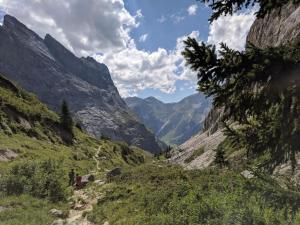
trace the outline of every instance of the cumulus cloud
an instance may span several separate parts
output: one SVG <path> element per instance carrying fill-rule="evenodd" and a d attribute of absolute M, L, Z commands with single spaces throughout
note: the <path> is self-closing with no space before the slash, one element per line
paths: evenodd
<path fill-rule="evenodd" d="M 122 96 L 132 96 L 147 88 L 156 89 L 166 93 L 173 93 L 176 89 L 176 81 L 180 80 L 195 83 L 196 79 L 196 75 L 185 66 L 185 62 L 181 54 L 184 47 L 182 42 L 189 36 L 196 37 L 199 41 L 199 32 L 195 31 L 188 35 L 178 38 L 174 49 L 170 50 L 159 48 L 155 51 L 150 52 L 143 50 L 139 50 L 136 46 L 136 41 L 131 37 L 130 32 L 139 26 L 140 21 L 143 17 L 142 11 L 138 10 L 134 15 L 130 14 L 125 7 L 123 0 L 89 0 L 89 3 L 81 0 L 54 0 L 50 1 L 46 0 L 0 0 L 1 5 L 4 11 L 16 17 L 32 29 L 42 36 L 49 33 L 71 50 L 78 56 L 87 55 L 92 55 L 99 61 L 105 63 L 111 71 L 112 77 Z M 246 34 L 254 18 L 252 13 L 245 13 L 227 17 L 222 17 L 211 25 L 208 41 L 215 44 L 224 41 L 232 47 L 239 49 L 243 47 L 245 40 Z M 163 22 L 167 19 L 172 19 L 174 23 L 184 20 L 182 12 L 180 13 L 160 18 L 158 22 Z M 140 41 L 146 41 L 148 36 L 145 34 L 140 37 Z"/>
<path fill-rule="evenodd" d="M 168 50 L 160 48 L 152 52 L 137 49 L 135 41 L 130 35 L 130 31 L 139 26 L 139 19 L 143 17 L 141 10 L 138 10 L 135 15 L 131 15 L 125 8 L 123 0 L 90 0 L 88 5 L 86 1 L 78 0 L 54 0 L 50 1 L 44 0 L 27 0 L 26 2 L 22 0 L 0 0 L 6 12 L 15 16 L 43 37 L 47 33 L 49 33 L 78 55 L 93 55 L 97 60 L 106 64 L 111 71 L 112 77 L 122 96 L 136 95 L 139 91 L 149 88 L 156 89 L 166 93 L 170 93 L 174 92 L 176 88 L 175 84 L 177 80 L 187 80 L 192 77 L 191 72 L 184 66 L 184 62 L 181 52 L 184 46 L 180 43 L 185 37 L 178 38 L 176 47 L 172 50 Z M 146 34 L 140 37 L 140 41 L 146 41 L 148 35 Z M 178 22 L 182 20 L 179 15 L 174 15 L 174 18 Z M 194 32 L 190 35 L 199 36 L 199 32 Z"/>
<path fill-rule="evenodd" d="M 137 19 L 143 16 L 139 9 L 136 15 L 132 15 L 125 9 L 123 0 L 89 0 L 89 2 L 78 0 L 53 0 L 49 1 L 45 0 L 1 0 L 1 4 L 7 13 L 12 14 L 38 33 L 42 36 L 49 33 L 77 54 L 83 55 L 98 50 L 104 51 L 113 48 L 123 48 L 130 44 L 131 40 L 129 33 L 130 30 L 139 25 Z"/>
<path fill-rule="evenodd" d="M 146 42 L 146 40 L 147 40 L 149 35 L 148 34 L 144 34 L 140 36 L 139 41 L 140 42 Z"/>
<path fill-rule="evenodd" d="M 159 19 L 156 20 L 160 23 L 164 23 L 167 19 L 163 14 Z"/>
<path fill-rule="evenodd" d="M 187 10 L 189 15 L 192 16 L 192 15 L 196 15 L 198 7 L 198 5 L 196 4 L 192 4 L 194 5 L 189 6 Z"/>
<path fill-rule="evenodd" d="M 134 45 L 121 51 L 116 54 L 112 53 L 94 57 L 99 61 L 104 63 L 109 66 L 110 69 L 115 82 L 122 96 L 132 96 L 137 94 L 138 92 L 147 88 L 157 89 L 165 93 L 173 93 L 176 89 L 175 83 L 179 80 L 183 80 L 195 82 L 196 77 L 195 73 L 189 70 L 185 65 L 185 63 L 181 53 L 184 47 L 182 41 L 184 40 L 189 36 L 199 39 L 199 32 L 194 31 L 189 35 L 178 38 L 176 46 L 173 50 L 169 51 L 163 48 L 160 48 L 153 52 L 147 52 L 137 49 Z"/>
<path fill-rule="evenodd" d="M 182 15 L 180 14 L 182 13 L 178 13 L 176 14 L 172 14 L 170 17 L 170 18 L 173 22 L 175 24 L 179 23 L 185 19 L 186 18 Z"/>
<path fill-rule="evenodd" d="M 208 39 L 208 43 L 215 44 L 218 48 L 219 43 L 223 42 L 227 44 L 231 48 L 238 50 L 244 50 L 246 42 L 246 38 L 251 26 L 255 19 L 255 9 L 253 10 L 242 13 L 238 13 L 233 15 L 222 16 L 211 24 Z"/>

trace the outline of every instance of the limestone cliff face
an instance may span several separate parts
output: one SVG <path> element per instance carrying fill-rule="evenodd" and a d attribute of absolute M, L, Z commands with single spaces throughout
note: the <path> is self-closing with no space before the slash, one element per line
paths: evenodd
<path fill-rule="evenodd" d="M 15 81 L 25 89 L 36 94 L 40 100 L 47 104 L 50 108 L 58 112 L 63 99 L 67 101 L 71 110 L 77 119 L 81 122 L 84 129 L 88 132 L 96 137 L 103 135 L 111 138 L 114 140 L 121 140 L 154 153 L 158 152 L 160 149 L 153 134 L 142 124 L 137 120 L 120 96 L 112 80 L 108 69 L 104 64 L 100 64 L 90 57 L 82 58 L 77 57 L 48 34 L 44 40 L 13 17 L 6 15 L 4 19 L 3 26 L 0 26 L 0 71 L 8 76 L 8 78 Z"/>
<path fill-rule="evenodd" d="M 291 3 L 286 5 L 280 9 L 274 10 L 263 18 L 255 21 L 251 28 L 246 41 L 251 43 L 258 47 L 263 48 L 270 46 L 275 47 L 275 46 L 284 45 L 290 43 L 295 43 L 300 41 L 300 3 L 296 4 Z"/>

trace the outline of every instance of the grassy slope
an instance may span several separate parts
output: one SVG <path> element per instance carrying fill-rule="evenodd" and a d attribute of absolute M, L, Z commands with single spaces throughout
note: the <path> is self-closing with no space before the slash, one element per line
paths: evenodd
<path fill-rule="evenodd" d="M 164 225 L 203 224 L 300 224 L 299 204 L 300 200 L 299 193 L 282 189 L 272 180 L 263 178 L 248 180 L 239 175 L 239 173 L 227 170 L 183 171 L 180 167 L 169 165 L 161 161 L 152 162 L 147 154 L 137 149 L 130 148 L 123 143 L 96 140 L 75 129 L 75 141 L 72 145 L 65 143 L 68 136 L 59 126 L 58 116 L 49 110 L 33 96 L 9 86 L 1 84 L 0 78 L 0 149 L 11 149 L 19 154 L 17 158 L 11 162 L 0 162 L 0 176 L 5 176 L 13 166 L 19 163 L 30 163 L 34 161 L 44 161 L 50 159 L 59 162 L 63 175 L 61 179 L 70 195 L 71 189 L 66 187 L 67 173 L 72 167 L 81 174 L 85 174 L 95 169 L 95 162 L 93 158 L 99 146 L 101 147 L 97 157 L 100 162 L 100 169 L 105 175 L 105 170 L 118 166 L 122 166 L 124 173 L 103 186 L 95 187 L 99 192 L 104 193 L 103 197 L 88 215 L 89 219 L 98 224 L 108 221 L 112 224 L 160 224 Z M 50 224 L 55 219 L 47 213 L 52 207 L 67 211 L 69 207 L 66 201 L 54 203 L 47 200 L 35 197 L 25 192 L 22 196 L 6 196 L 0 195 L 0 206 L 7 207 L 6 211 L 0 212 L 0 225 L 39 225 Z M 144 158 L 146 164 L 140 164 Z"/>
<path fill-rule="evenodd" d="M 300 224 L 300 215 L 299 208 L 300 194 L 292 191 L 288 191 L 281 188 L 270 179 L 256 179 L 248 180 L 233 171 L 223 170 L 189 171 L 184 171 L 179 167 L 169 165 L 146 164 L 133 168 L 103 187 L 100 191 L 105 192 L 105 197 L 99 201 L 93 212 L 88 215 L 90 220 L 98 224 L 108 221 L 112 224 L 124 225 L 139 224 L 143 225 L 147 224 L 156 225 L 209 224 L 271 224 L 281 224 L 285 225 L 292 224 Z"/>
<path fill-rule="evenodd" d="M 96 140 L 83 133 L 79 130 L 75 128 L 75 139 L 74 144 L 68 144 L 69 134 L 60 127 L 58 115 L 51 111 L 33 95 L 25 92 L 8 81 L 4 77 L 0 76 L 0 149 L 4 150 L 8 149 L 12 150 L 18 154 L 17 158 L 8 162 L 0 162 L 0 176 L 3 177 L 10 173 L 11 168 L 16 165 L 22 164 L 48 161 L 50 159 L 58 163 L 63 174 L 61 181 L 66 189 L 68 197 L 71 193 L 71 188 L 67 187 L 68 173 L 72 167 L 81 174 L 88 174 L 91 170 L 95 170 L 96 164 L 93 158 L 95 155 L 99 146 L 101 146 L 99 154 L 95 157 L 105 159 L 99 166 L 101 170 L 109 169 L 119 166 L 125 168 L 134 166 L 150 156 L 138 149 L 130 148 L 124 143 L 111 142 L 107 140 Z M 8 209 L 0 213 L 0 224 L 6 225 L 31 224 L 40 225 L 50 224 L 54 219 L 48 213 L 49 209 L 56 208 L 67 210 L 68 206 L 66 201 L 60 202 L 55 204 L 43 199 L 36 198 L 24 192 L 21 196 L 4 196 L 0 189 L 0 206 Z"/>

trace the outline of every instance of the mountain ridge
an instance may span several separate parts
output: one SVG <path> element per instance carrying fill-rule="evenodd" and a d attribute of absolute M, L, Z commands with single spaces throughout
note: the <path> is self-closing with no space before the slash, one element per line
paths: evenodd
<path fill-rule="evenodd" d="M 4 73 L 10 79 L 16 82 L 26 90 L 35 93 L 41 101 L 48 105 L 54 111 L 59 112 L 62 100 L 66 100 L 71 110 L 75 117 L 86 131 L 96 137 L 106 136 L 114 140 L 119 140 L 127 142 L 128 144 L 135 145 L 153 153 L 161 151 L 154 135 L 142 124 L 138 121 L 122 99 L 110 76 L 108 68 L 103 64 L 101 64 L 90 58 L 78 58 L 70 51 L 49 35 L 43 39 L 15 18 L 9 15 L 5 15 L 3 24 L 0 28 L 0 72 Z"/>
<path fill-rule="evenodd" d="M 177 102 L 171 103 L 165 103 L 159 100 L 154 97 L 150 97 L 143 99 L 136 97 L 130 97 L 125 99 L 126 103 L 135 113 L 140 120 L 142 122 L 151 130 L 155 133 L 158 138 L 167 143 L 173 145 L 177 145 L 182 143 L 201 130 L 205 116 L 210 108 L 210 100 L 205 98 L 203 95 L 197 93 L 193 95 L 188 96 Z"/>

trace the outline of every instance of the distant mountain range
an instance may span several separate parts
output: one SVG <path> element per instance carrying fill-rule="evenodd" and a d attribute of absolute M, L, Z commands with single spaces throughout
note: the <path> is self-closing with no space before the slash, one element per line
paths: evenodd
<path fill-rule="evenodd" d="M 154 135 L 141 123 L 137 119 L 120 96 L 111 78 L 108 68 L 103 64 L 98 63 L 92 58 L 79 58 L 77 57 L 52 37 L 48 35 L 43 39 L 12 16 L 6 15 L 4 18 L 3 24 L 0 28 L 0 72 L 4 74 L 10 79 L 16 82 L 25 89 L 36 94 L 41 101 L 45 103 L 52 109 L 59 113 L 62 101 L 66 100 L 73 114 L 81 123 L 83 128 L 89 133 L 97 137 L 104 136 L 109 137 L 114 140 L 120 140 L 142 148 L 153 153 L 157 153 L 161 150 Z"/>
<path fill-rule="evenodd" d="M 125 98 L 127 104 L 134 112 L 140 120 L 142 122 L 151 130 L 156 134 L 156 136 L 166 143 L 173 145 L 180 145 L 202 129 L 204 120 L 206 116 L 211 108 L 211 101 L 201 94 L 195 94 L 185 98 L 179 102 L 175 103 L 164 103 L 153 97 L 143 99 L 136 97 Z"/>

